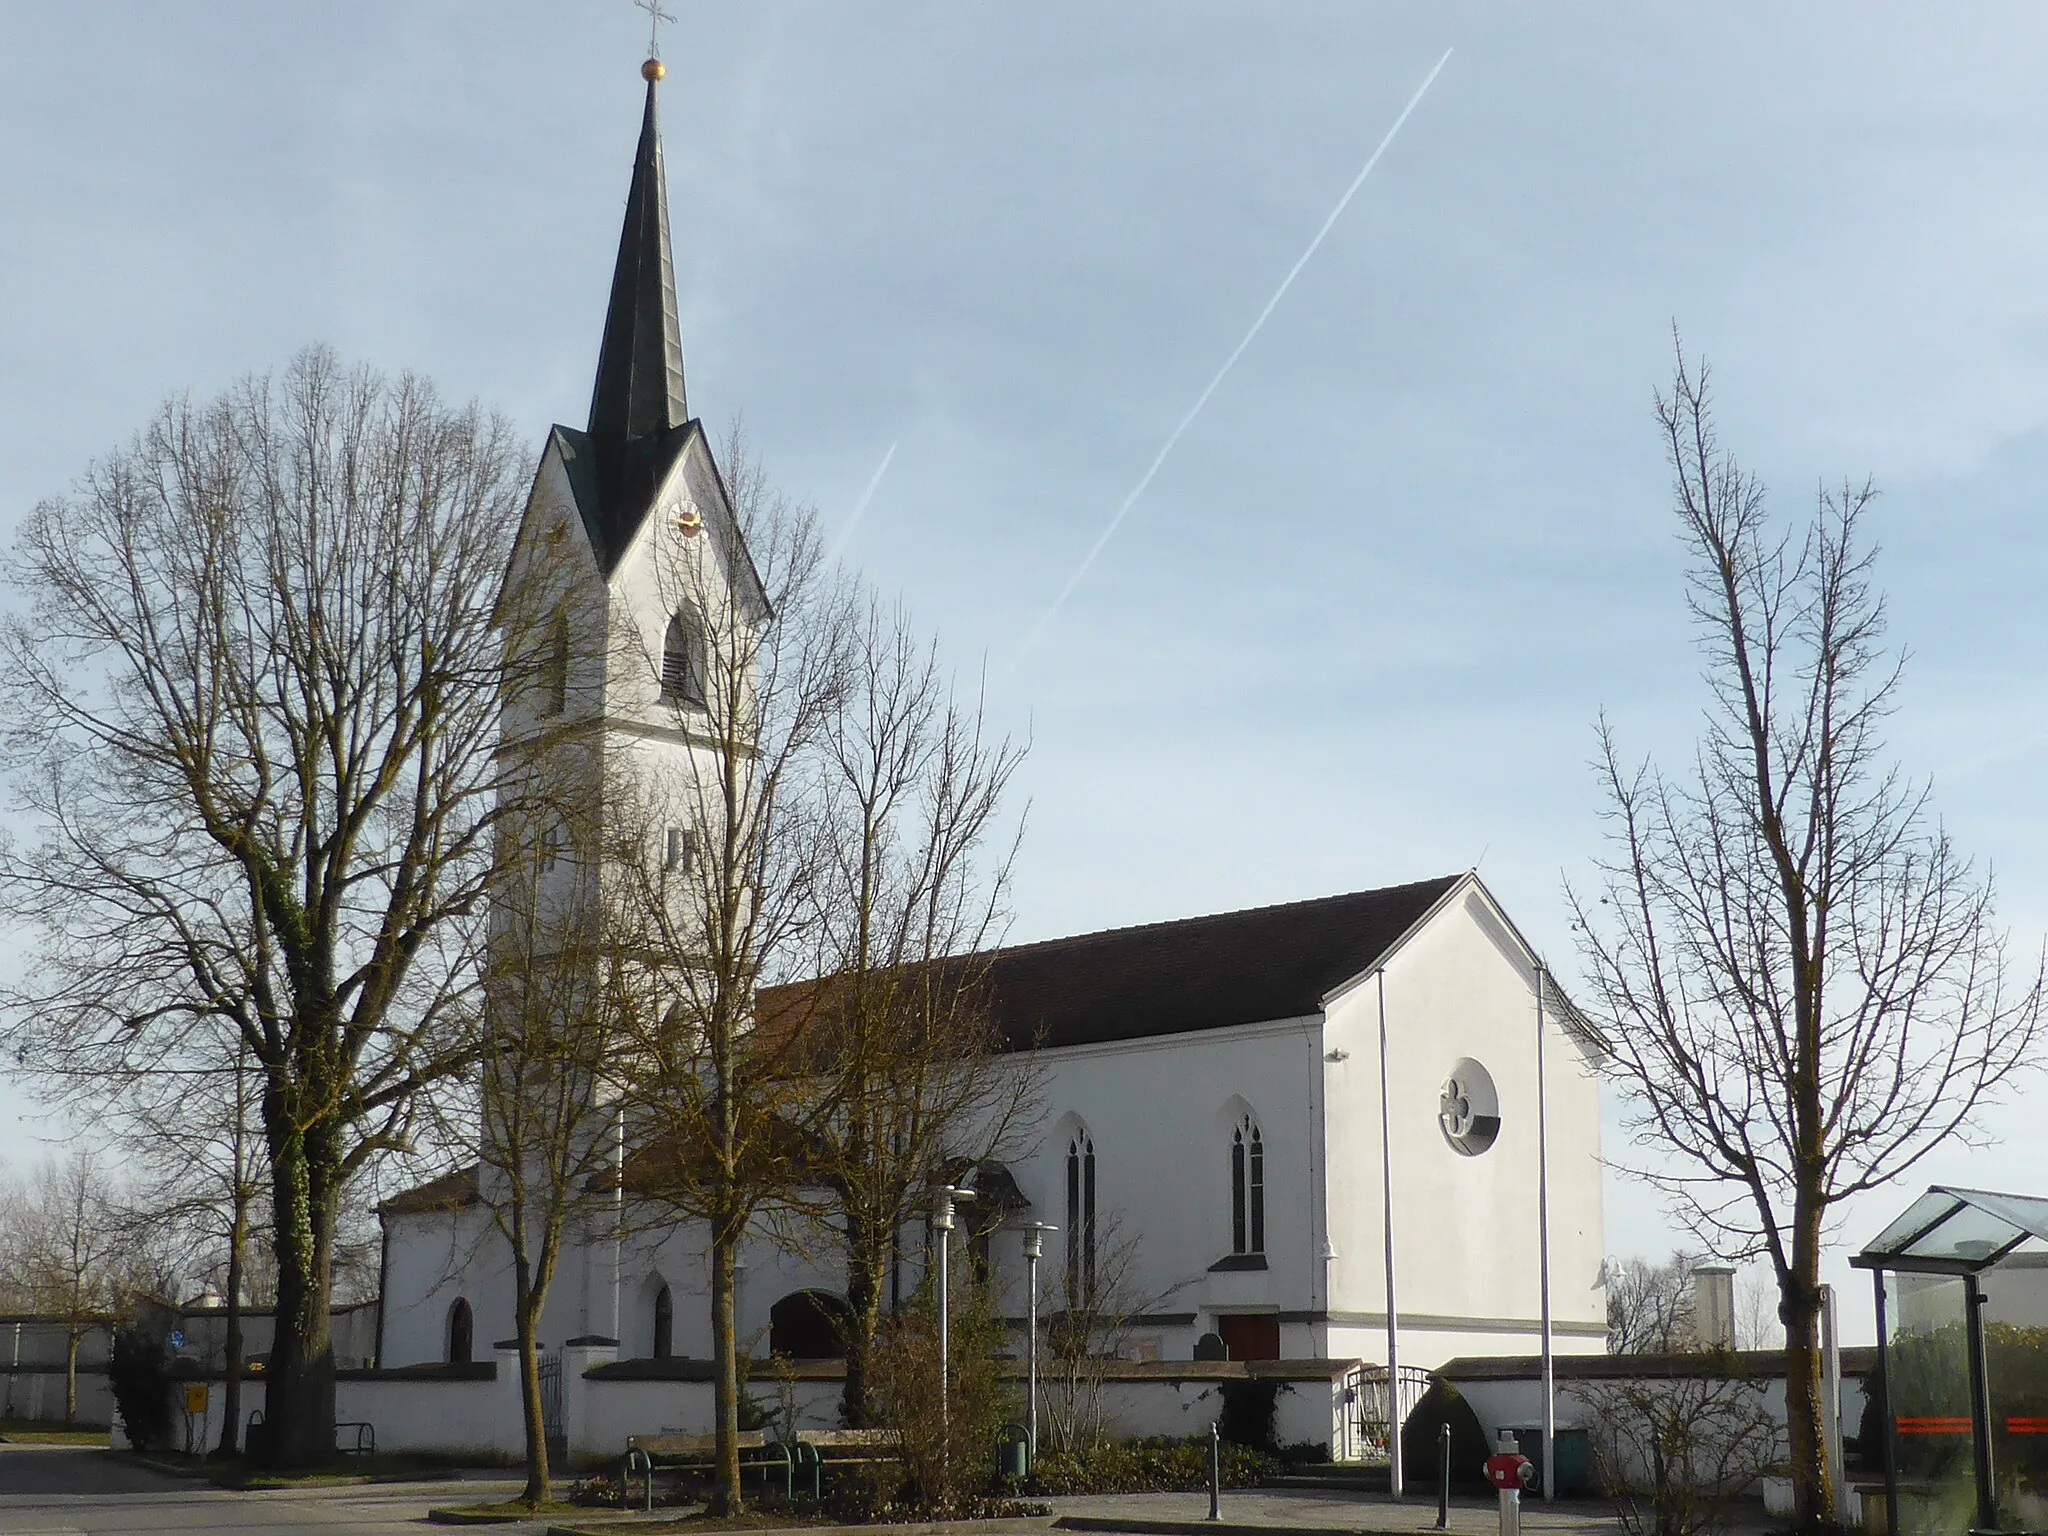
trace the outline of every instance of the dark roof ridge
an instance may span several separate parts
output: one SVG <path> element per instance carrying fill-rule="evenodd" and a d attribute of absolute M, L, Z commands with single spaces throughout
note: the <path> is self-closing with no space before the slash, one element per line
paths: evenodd
<path fill-rule="evenodd" d="M 1305 909 L 1371 897 L 1385 897 L 1438 885 L 1447 890 L 1469 871 L 1460 871 L 1453 874 L 1397 884 L 1212 913 L 1119 926 L 983 950 L 960 958 L 989 958 L 1056 949 L 1061 946 L 1081 944 L 1113 936 L 1130 935 L 1196 925 L 1211 922 L 1225 922 L 1263 914 Z"/>

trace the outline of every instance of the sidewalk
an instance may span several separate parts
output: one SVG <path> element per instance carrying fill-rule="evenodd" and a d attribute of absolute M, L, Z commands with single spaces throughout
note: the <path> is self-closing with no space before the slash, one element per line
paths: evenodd
<path fill-rule="evenodd" d="M 1062 1497 L 1050 1500 L 1060 1529 L 1129 1532 L 1137 1536 L 1177 1536 L 1220 1531 L 1232 1536 L 1258 1536 L 1286 1532 L 1368 1532 L 1396 1536 L 1435 1531 L 1436 1501 L 1413 1497 L 1397 1501 L 1383 1493 L 1317 1489 L 1260 1490 L 1225 1491 L 1220 1498 L 1221 1525 L 1209 1523 L 1207 1493 L 1170 1493 Z M 1620 1527 L 1606 1503 L 1525 1501 L 1521 1512 L 1524 1531 L 1591 1536 L 1619 1536 Z M 1498 1536 L 1498 1503 L 1465 1498 L 1452 1500 L 1449 1529 L 1458 1536 Z"/>

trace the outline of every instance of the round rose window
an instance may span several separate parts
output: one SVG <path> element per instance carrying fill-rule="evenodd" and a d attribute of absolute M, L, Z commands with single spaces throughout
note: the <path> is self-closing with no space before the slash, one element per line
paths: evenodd
<path fill-rule="evenodd" d="M 1441 1088 L 1438 1121 L 1449 1144 L 1463 1156 L 1477 1156 L 1492 1147 L 1500 1128 L 1499 1102 L 1493 1081 L 1484 1067 L 1468 1057 L 1457 1062 Z"/>

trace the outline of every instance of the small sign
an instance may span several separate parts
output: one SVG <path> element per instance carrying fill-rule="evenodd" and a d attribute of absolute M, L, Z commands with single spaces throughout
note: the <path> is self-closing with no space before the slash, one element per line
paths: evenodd
<path fill-rule="evenodd" d="M 167 1344 L 172 1351 L 183 1349 L 185 1342 L 185 1336 L 181 1330 L 172 1330 L 167 1337 Z"/>
<path fill-rule="evenodd" d="M 190 1415 L 203 1415 L 208 1411 L 209 1387 L 206 1382 L 187 1383 L 185 1390 L 185 1412 Z"/>

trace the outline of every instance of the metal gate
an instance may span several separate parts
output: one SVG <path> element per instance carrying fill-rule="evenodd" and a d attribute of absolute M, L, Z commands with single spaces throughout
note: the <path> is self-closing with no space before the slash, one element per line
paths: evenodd
<path fill-rule="evenodd" d="M 1360 1452 L 1363 1459 L 1384 1461 L 1388 1456 L 1391 1437 L 1390 1421 L 1405 1423 L 1432 1381 L 1427 1371 L 1412 1367 L 1400 1367 L 1391 1392 L 1386 1368 L 1368 1366 L 1359 1373 L 1354 1421 L 1361 1439 Z"/>
<path fill-rule="evenodd" d="M 543 1352 L 538 1360 L 537 1373 L 545 1442 L 551 1468 L 567 1463 L 567 1449 L 563 1418 L 563 1361 L 559 1352 Z"/>

